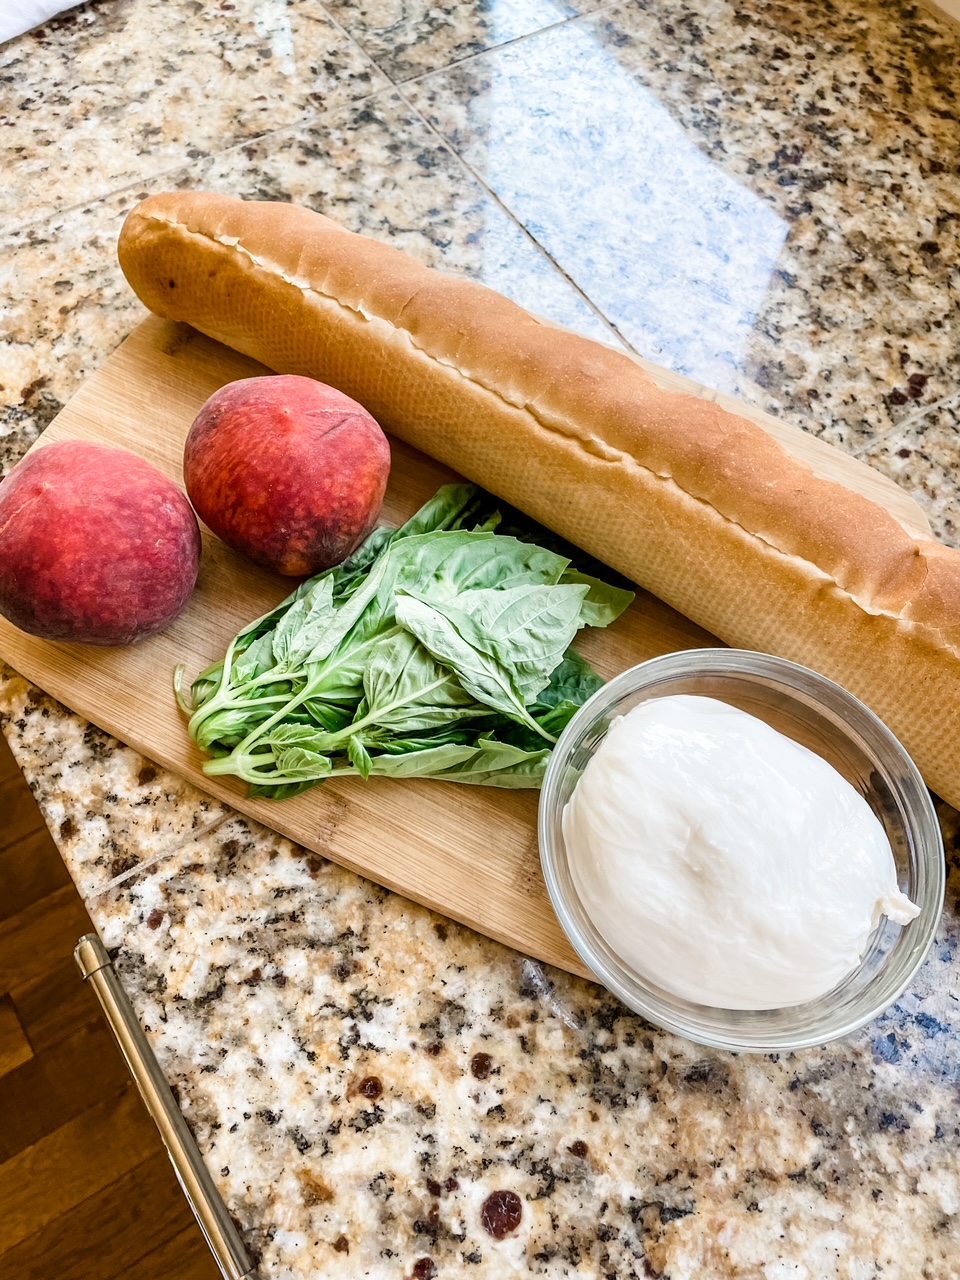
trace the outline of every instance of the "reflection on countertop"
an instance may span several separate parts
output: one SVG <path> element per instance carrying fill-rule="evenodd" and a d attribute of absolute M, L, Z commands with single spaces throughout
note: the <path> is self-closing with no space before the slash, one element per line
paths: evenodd
<path fill-rule="evenodd" d="M 0 49 L 5 84 L 2 211 L 4 348 L 0 459 L 7 470 L 143 313 L 119 274 L 114 247 L 122 217 L 148 191 L 208 186 L 252 198 L 300 201 L 442 267 L 484 280 L 540 314 L 737 394 L 866 459 L 914 493 L 940 537 L 956 545 L 960 406 L 960 26 L 907 3 L 781 5 L 770 0 L 494 1 L 453 5 L 416 0 L 236 0 L 213 7 L 176 0 L 97 0 Z M 950 873 L 943 927 L 917 982 L 887 1015 L 854 1039 L 818 1051 L 756 1059 L 705 1051 L 642 1023 L 596 987 L 534 964 L 235 817 L 6 672 L 0 695 L 6 733 L 121 974 L 225 1197 L 266 1277 L 592 1276 L 956 1276 L 960 1242 L 958 815 L 941 806 Z"/>

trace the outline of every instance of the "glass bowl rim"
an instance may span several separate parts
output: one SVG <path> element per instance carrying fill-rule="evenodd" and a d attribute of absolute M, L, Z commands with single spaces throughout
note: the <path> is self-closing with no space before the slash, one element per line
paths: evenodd
<path fill-rule="evenodd" d="M 609 680 L 581 706 L 566 725 L 550 755 L 542 785 L 538 809 L 538 835 L 541 865 L 549 897 L 565 935 L 593 977 L 627 1006 L 659 1028 L 712 1048 L 751 1053 L 784 1052 L 823 1045 L 850 1035 L 877 1018 L 903 994 L 928 954 L 943 910 L 946 874 L 942 834 L 930 793 L 909 753 L 881 718 L 845 687 L 807 666 L 760 651 L 715 647 L 675 651 L 642 661 Z M 571 752 L 583 732 L 625 698 L 676 677 L 694 677 L 699 674 L 738 677 L 763 676 L 775 682 L 782 692 L 795 696 L 806 683 L 823 690 L 825 703 L 832 699 L 853 712 L 892 751 L 919 799 L 919 811 L 913 803 L 905 804 L 925 893 L 917 900 L 922 912 L 910 925 L 909 959 L 897 984 L 832 1026 L 827 1019 L 823 1030 L 776 1037 L 748 1036 L 737 1030 L 707 1030 L 692 1026 L 647 988 L 625 981 L 596 953 L 574 917 L 560 883 L 552 831 L 561 780 Z M 735 1015 L 746 1012 L 709 1007 L 719 1023 L 724 1013 Z M 883 965 L 863 990 L 866 996 L 884 970 Z M 904 789 L 898 784 L 899 799 L 904 800 Z M 801 1010 L 818 1001 L 792 1007 Z"/>

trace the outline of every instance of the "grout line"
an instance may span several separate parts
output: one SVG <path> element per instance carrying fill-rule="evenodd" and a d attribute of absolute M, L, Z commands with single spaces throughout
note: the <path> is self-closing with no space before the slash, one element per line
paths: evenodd
<path fill-rule="evenodd" d="M 850 451 L 851 455 L 859 457 L 878 442 L 883 440 L 897 431 L 910 427 L 942 408 L 950 407 L 956 404 L 960 407 L 960 391 L 955 391 L 926 406 L 918 408 L 897 421 L 892 423 L 870 439 Z"/>
<path fill-rule="evenodd" d="M 56 219 L 93 206 L 138 188 L 146 188 L 168 176 L 192 170 L 205 163 L 212 162 L 223 156 L 227 156 L 245 146 L 258 145 L 283 133 L 307 127 L 334 111 L 349 109 L 352 105 L 368 101 L 393 90 L 393 82 L 387 77 L 388 83 L 361 95 L 317 108 L 296 120 L 258 134 L 243 137 L 220 149 L 204 153 L 196 158 L 184 157 L 168 167 L 151 174 L 143 175 L 125 184 L 71 204 L 55 208 L 28 221 L 2 230 L 2 239 L 8 241 L 25 231 L 45 225 Z M 9 251 L 11 256 L 23 246 L 16 244 Z M 381 69 L 374 64 L 376 71 Z"/>
<path fill-rule="evenodd" d="M 498 44 L 466 54 L 442 65 L 406 78 L 401 81 L 390 80 L 396 84 L 412 84 L 491 55 L 565 26 L 583 22 L 621 4 L 623 0 L 607 0 L 595 8 L 581 13 L 575 13 L 532 31 L 524 33 Z M 382 74 L 389 75 L 381 66 Z"/>
<path fill-rule="evenodd" d="M 238 816 L 235 811 L 230 810 L 185 834 L 151 858 L 141 862 L 107 881 L 93 894 L 89 896 L 84 893 L 80 895 L 86 907 L 106 892 L 185 848 L 191 842 L 202 838 L 217 830 L 221 826 Z M 42 829 L 48 832 L 75 886 L 80 891 L 72 871 L 48 822 L 38 799 L 12 745 L 4 734 L 6 745 L 22 779 L 30 790 L 39 811 L 42 822 Z M 4 723 L 11 722 L 13 717 L 5 712 L 0 719 Z M 166 771 L 179 777 L 174 770 Z"/>
<path fill-rule="evenodd" d="M 599 308 L 580 285 L 569 273 L 537 239 L 498 194 L 416 106 L 405 95 L 402 86 L 398 85 L 396 91 L 399 97 L 443 147 L 474 180 L 548 263 L 571 287 L 590 310 L 609 331 L 616 344 L 635 355 L 640 354 L 624 336 L 617 327 Z"/>
<path fill-rule="evenodd" d="M 308 127 L 333 111 L 349 109 L 352 105 L 395 92 L 427 129 L 473 178 L 539 252 L 561 275 L 608 330 L 616 344 L 638 355 L 632 345 L 569 274 L 536 239 L 474 169 L 407 98 L 399 85 L 416 82 L 558 28 L 593 17 L 607 8 L 614 7 L 620 0 L 608 0 L 596 8 L 563 19 L 431 70 L 402 82 L 396 81 L 350 31 L 323 5 L 319 6 L 332 25 L 387 82 L 386 86 L 371 88 L 369 92 L 318 108 L 293 121 L 261 133 L 240 138 L 224 148 L 206 153 L 195 159 L 185 157 L 152 174 L 140 176 L 120 186 L 51 210 L 3 232 L 7 239 L 94 205 L 100 204 L 138 188 L 150 187 L 170 175 L 186 172 L 230 154 L 244 146 L 256 145 L 286 132 Z M 11 254 L 22 246 L 13 245 Z"/>
<path fill-rule="evenodd" d="M 89 896 L 83 895 L 84 905 L 88 907 L 105 894 L 186 848 L 190 843 L 206 837 L 237 816 L 234 812 L 221 815 L 205 825 L 193 830 L 159 853 L 109 880 Z"/>
<path fill-rule="evenodd" d="M 957 390 L 926 406 L 918 408 L 894 424 L 892 429 L 905 427 L 923 419 L 927 415 L 939 409 L 950 406 L 960 400 L 960 390 Z"/>
<path fill-rule="evenodd" d="M 395 83 L 367 51 L 329 12 L 323 5 L 317 5 L 330 22 L 360 54 L 369 68 L 387 80 L 389 86 L 373 86 L 368 91 L 306 112 L 296 120 L 258 133 L 238 138 L 225 147 L 209 151 L 193 159 L 186 155 L 154 173 L 140 176 L 116 188 L 112 188 L 73 203 L 53 208 L 47 212 L 25 222 L 2 230 L 2 238 L 8 239 L 26 230 L 43 225 L 54 219 L 102 202 L 139 187 L 149 185 L 169 175 L 188 170 L 220 156 L 227 155 L 245 145 L 257 144 L 286 131 L 306 126 L 328 113 L 367 100 L 385 92 Z"/>
<path fill-rule="evenodd" d="M 481 57 L 542 33 L 584 18 L 587 14 L 578 14 L 484 51 L 425 73 L 421 76 L 398 82 L 368 53 L 354 37 L 324 5 L 324 10 L 332 24 L 364 53 L 390 82 L 392 90 L 440 144 L 479 185 L 547 262 L 561 275 L 608 330 L 617 344 L 635 355 L 639 354 L 635 349 L 569 274 L 540 243 L 472 166 L 408 98 L 404 91 L 404 86 L 477 57 Z M 610 0 L 611 5 L 618 0 Z"/>
<path fill-rule="evenodd" d="M 325 3 L 321 3 L 320 8 L 332 26 L 372 64 L 387 80 L 390 86 L 395 88 L 397 83 L 393 76 L 383 67 L 374 58 L 348 28 L 344 26 L 333 12 L 329 9 Z"/>

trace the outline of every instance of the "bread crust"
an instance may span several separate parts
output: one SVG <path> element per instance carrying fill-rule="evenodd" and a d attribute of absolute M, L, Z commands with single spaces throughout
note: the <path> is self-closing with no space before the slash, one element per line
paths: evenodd
<path fill-rule="evenodd" d="M 663 388 L 627 355 L 542 321 L 482 284 L 431 270 L 394 247 L 347 231 L 322 215 L 294 205 L 244 201 L 211 193 L 181 192 L 149 197 L 130 213 L 121 232 L 118 256 L 128 280 L 148 309 L 189 324 L 280 372 L 307 374 L 337 387 L 365 405 L 385 429 L 488 488 L 646 588 L 730 645 L 776 653 L 821 671 L 856 693 L 900 736 L 932 788 L 960 806 L 960 553 L 907 529 L 880 504 L 811 470 L 757 425 L 702 398 Z"/>

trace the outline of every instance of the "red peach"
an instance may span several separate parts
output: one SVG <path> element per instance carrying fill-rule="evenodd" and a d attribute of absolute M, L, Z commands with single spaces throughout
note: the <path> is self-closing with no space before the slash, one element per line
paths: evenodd
<path fill-rule="evenodd" d="M 226 385 L 207 400 L 189 431 L 184 451 L 184 476 L 188 494 L 200 518 L 227 544 L 255 561 L 286 575 L 308 575 L 341 562 L 372 529 L 380 510 L 390 470 L 390 447 L 379 425 L 361 405 L 344 394 L 311 378 L 294 375 L 274 375 L 241 380 Z"/>
<path fill-rule="evenodd" d="M 20 629 L 46 639 L 101 645 L 125 645 L 162 631 L 182 610 L 191 596 L 198 574 L 201 546 L 198 522 L 181 490 L 151 464 L 128 451 L 72 439 L 44 446 L 28 454 L 0 485 L 0 613 Z"/>

